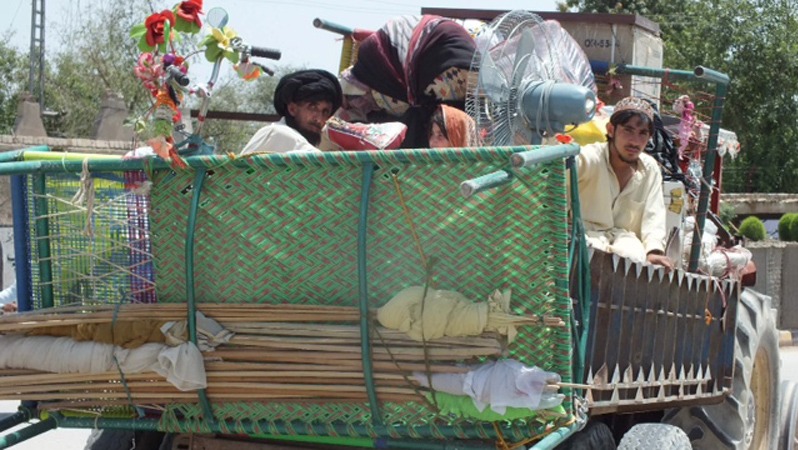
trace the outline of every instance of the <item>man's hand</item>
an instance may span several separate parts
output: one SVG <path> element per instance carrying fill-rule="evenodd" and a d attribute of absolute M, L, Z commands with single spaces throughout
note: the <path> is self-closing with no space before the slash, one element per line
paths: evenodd
<path fill-rule="evenodd" d="M 663 266 L 667 272 L 671 272 L 674 268 L 673 263 L 668 257 L 662 254 L 655 252 L 651 252 L 647 254 L 647 260 L 650 264 Z"/>
<path fill-rule="evenodd" d="M 13 303 L 3 304 L 2 306 L 2 310 L 4 313 L 8 313 L 17 312 L 18 308 L 16 302 L 11 302 Z"/>

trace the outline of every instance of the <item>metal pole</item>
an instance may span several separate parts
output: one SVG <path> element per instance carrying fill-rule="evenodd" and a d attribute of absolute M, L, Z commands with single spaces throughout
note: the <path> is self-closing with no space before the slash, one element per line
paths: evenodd
<path fill-rule="evenodd" d="M 30 439 L 57 427 L 57 423 L 55 419 L 49 418 L 26 427 L 20 430 L 16 431 L 4 436 L 0 437 L 0 449 L 4 449 L 26 440 Z"/>
<path fill-rule="evenodd" d="M 34 90 L 35 56 L 36 47 L 35 45 L 36 39 L 36 28 L 37 0 L 31 0 L 31 34 L 30 38 L 29 63 L 29 91 L 33 96 Z"/>
<path fill-rule="evenodd" d="M 40 35 L 39 52 L 38 56 L 39 60 L 38 67 L 39 75 L 39 93 L 38 97 L 40 108 L 40 114 L 44 113 L 45 87 L 44 65 L 45 61 L 45 0 L 37 0 L 41 2 L 40 9 Z"/>
<path fill-rule="evenodd" d="M 37 97 L 40 108 L 40 112 L 44 110 L 44 53 L 45 43 L 44 39 L 45 27 L 44 21 L 45 17 L 44 4 L 45 0 L 31 0 L 31 30 L 29 62 L 29 85 L 28 89 L 31 95 Z"/>

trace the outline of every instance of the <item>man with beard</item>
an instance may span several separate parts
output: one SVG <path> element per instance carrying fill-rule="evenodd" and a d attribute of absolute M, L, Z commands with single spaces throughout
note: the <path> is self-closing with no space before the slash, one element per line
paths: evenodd
<path fill-rule="evenodd" d="M 342 97 L 341 87 L 337 78 L 326 70 L 301 70 L 287 75 L 281 78 L 276 88 L 273 101 L 275 109 L 283 119 L 259 129 L 242 150 L 241 155 L 261 152 L 278 153 L 297 151 L 319 151 L 317 147 L 321 139 L 321 132 L 326 122 L 341 105 Z"/>
<path fill-rule="evenodd" d="M 583 146 L 577 159 L 578 181 L 582 218 L 584 222 L 589 245 L 600 250 L 612 252 L 635 261 L 664 266 L 669 272 L 673 267 L 673 263 L 665 254 L 666 226 L 666 209 L 663 198 L 661 170 L 655 159 L 643 152 L 654 130 L 653 110 L 650 104 L 639 98 L 627 97 L 617 103 L 607 126 L 607 142 Z"/>

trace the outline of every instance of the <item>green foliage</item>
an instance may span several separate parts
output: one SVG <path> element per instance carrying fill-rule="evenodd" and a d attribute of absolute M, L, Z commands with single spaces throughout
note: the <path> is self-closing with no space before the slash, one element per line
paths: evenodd
<path fill-rule="evenodd" d="M 146 112 L 153 103 L 151 95 L 134 75 L 133 70 L 139 55 L 138 38 L 131 37 L 130 31 L 136 24 L 143 24 L 151 9 L 159 11 L 176 2 L 155 1 L 150 5 L 139 2 L 122 3 L 106 1 L 93 2 L 84 12 L 81 23 L 65 22 L 58 24 L 51 36 L 62 36 L 61 51 L 47 53 L 45 96 L 45 107 L 59 114 L 55 117 L 44 120 L 48 135 L 56 137 L 77 137 L 90 138 L 94 131 L 94 123 L 107 92 L 119 93 L 124 99 L 131 123 Z M 245 82 L 234 76 L 220 79 L 215 87 L 210 105 L 211 110 L 272 113 L 272 95 L 280 74 L 275 77 L 263 76 L 255 82 Z M 27 90 L 28 63 L 27 55 L 3 44 L 9 40 L 0 40 L 0 134 L 10 134 L 13 128 L 20 93 Z M 202 134 L 217 145 L 220 151 L 238 152 L 261 124 L 216 120 L 207 120 Z M 210 73 L 210 64 L 199 54 L 188 61 L 193 65 L 189 74 L 198 84 L 206 80 L 196 79 Z M 178 43 L 180 53 L 187 54 L 198 48 L 200 37 L 190 36 Z M 200 103 L 195 99 L 187 99 L 187 106 L 196 107 Z M 149 132 L 143 132 L 141 136 L 145 140 Z"/>
<path fill-rule="evenodd" d="M 134 2 L 110 4 L 102 2 L 88 8 L 84 17 L 91 18 L 61 31 L 64 41 L 58 54 L 48 56 L 49 65 L 45 89 L 46 94 L 45 103 L 47 108 L 60 113 L 56 119 L 46 121 L 45 125 L 50 136 L 91 137 L 94 130 L 94 119 L 100 110 L 100 105 L 107 92 L 121 94 L 130 113 L 137 116 L 150 106 L 150 95 L 133 75 L 133 68 L 139 55 L 135 41 L 129 37 L 130 28 L 137 23 L 143 22 L 149 12 L 147 5 Z"/>
<path fill-rule="evenodd" d="M 752 241 L 761 241 L 768 237 L 764 223 L 758 217 L 750 216 L 744 219 L 739 228 L 740 235 L 741 235 Z"/>
<path fill-rule="evenodd" d="M 728 192 L 798 192 L 798 152 L 792 151 L 798 139 L 798 41 L 794 37 L 798 31 L 798 2 L 794 0 L 716 0 L 676 1 L 636 0 L 627 1 L 599 0 L 566 0 L 560 8 L 583 12 L 637 13 L 659 23 L 664 46 L 664 66 L 687 70 L 700 64 L 730 75 L 731 83 L 726 98 L 722 126 L 737 133 L 742 150 L 737 159 L 725 158 L 724 163 L 724 190 Z"/>
<path fill-rule="evenodd" d="M 798 221 L 798 214 L 794 213 L 787 213 L 782 216 L 779 221 L 778 225 L 778 229 L 779 239 L 782 241 L 798 241 L 798 236 L 793 235 L 791 228 L 794 222 Z"/>
<path fill-rule="evenodd" d="M 20 93 L 27 87 L 28 63 L 26 56 L 6 44 L 10 39 L 10 35 L 7 33 L 0 37 L 0 134 L 11 134 L 14 127 L 18 103 Z"/>
<path fill-rule="evenodd" d="M 724 225 L 728 230 L 731 226 L 736 216 L 735 208 L 730 204 L 725 202 L 721 202 L 719 210 L 719 218 Z"/>

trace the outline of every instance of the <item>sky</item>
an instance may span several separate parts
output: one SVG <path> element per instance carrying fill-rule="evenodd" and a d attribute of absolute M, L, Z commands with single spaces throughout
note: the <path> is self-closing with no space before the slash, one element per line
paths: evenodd
<path fill-rule="evenodd" d="M 341 48 L 339 36 L 330 32 L 314 28 L 312 24 L 314 18 L 319 18 L 352 28 L 377 29 L 392 17 L 408 14 L 419 14 L 421 7 L 461 8 L 506 10 L 521 9 L 536 11 L 556 11 L 556 0 L 495 0 L 491 2 L 468 0 L 412 0 L 408 1 L 352 0 L 203 0 L 205 12 L 216 6 L 224 7 L 230 13 L 229 25 L 250 44 L 279 49 L 282 53 L 281 61 L 262 61 L 268 66 L 275 69 L 287 66 L 325 69 L 333 72 L 337 71 Z M 58 33 L 64 26 L 91 19 L 84 11 L 95 2 L 124 0 L 44 0 L 46 16 L 46 53 L 56 51 L 62 38 Z M 0 18 L 0 30 L 15 33 L 9 43 L 20 49 L 27 50 L 30 44 L 31 0 L 2 0 L 4 14 Z M 176 3 L 153 0 L 154 4 L 171 6 Z"/>

